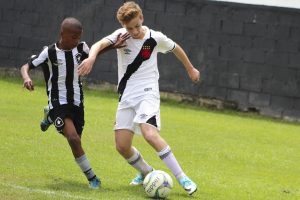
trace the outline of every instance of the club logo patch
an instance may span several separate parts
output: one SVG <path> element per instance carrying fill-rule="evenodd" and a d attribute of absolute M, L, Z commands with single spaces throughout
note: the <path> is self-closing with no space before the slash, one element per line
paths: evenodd
<path fill-rule="evenodd" d="M 151 55 L 151 53 L 150 46 L 146 45 L 144 46 L 143 46 L 141 51 L 141 55 L 143 59 L 149 59 Z"/>
<path fill-rule="evenodd" d="M 81 63 L 81 59 L 82 55 L 81 53 L 78 53 L 75 55 L 77 63 L 80 64 Z"/>
<path fill-rule="evenodd" d="M 54 123 L 55 127 L 62 127 L 64 125 L 64 121 L 59 117 L 57 117 Z"/>

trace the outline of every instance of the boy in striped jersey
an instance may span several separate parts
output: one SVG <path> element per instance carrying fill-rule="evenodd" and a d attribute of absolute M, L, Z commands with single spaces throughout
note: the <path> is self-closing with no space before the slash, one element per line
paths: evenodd
<path fill-rule="evenodd" d="M 82 84 L 77 70 L 81 61 L 88 57 L 89 52 L 89 48 L 85 42 L 80 42 L 83 29 L 80 21 L 74 18 L 70 17 L 63 20 L 61 27 L 59 41 L 43 49 L 41 53 L 37 56 L 32 57 L 28 63 L 22 66 L 21 71 L 22 77 L 24 81 L 24 87 L 30 91 L 34 91 L 34 86 L 29 74 L 29 70 L 37 67 L 42 66 L 45 78 L 48 97 L 49 117 L 57 129 L 67 140 L 74 156 L 76 162 L 88 180 L 90 188 L 95 189 L 100 188 L 101 182 L 92 169 L 83 149 L 81 143 L 81 136 L 84 126 L 84 110 Z M 127 39 L 123 36 L 119 36 L 117 43 L 109 48 L 116 48 L 122 44 L 119 38 Z"/>
<path fill-rule="evenodd" d="M 176 178 L 179 183 L 189 195 L 193 194 L 197 189 L 197 185 L 184 173 L 167 143 L 159 134 L 160 128 L 160 107 L 159 84 L 158 85 L 159 74 L 157 64 L 157 53 L 164 53 L 173 52 L 178 59 L 184 66 L 190 78 L 194 82 L 198 82 L 200 78 L 200 73 L 191 63 L 183 50 L 180 46 L 160 32 L 152 30 L 147 27 L 142 25 L 144 19 L 141 8 L 134 2 L 127 2 L 118 9 L 117 17 L 123 28 L 117 30 L 113 33 L 97 42 L 92 47 L 88 58 L 83 61 L 79 67 L 79 75 L 85 75 L 89 73 L 96 59 L 96 55 L 104 48 L 115 42 L 118 34 L 128 32 L 131 37 L 126 42 L 126 47 L 117 50 L 118 62 L 118 84 L 119 102 L 116 115 L 115 132 L 116 149 L 127 161 L 131 165 L 140 172 L 138 176 L 131 181 L 130 185 L 141 185 L 147 173 L 153 170 L 153 167 L 148 164 L 137 149 L 132 146 L 133 135 L 140 130 L 144 138 L 154 149 Z"/>

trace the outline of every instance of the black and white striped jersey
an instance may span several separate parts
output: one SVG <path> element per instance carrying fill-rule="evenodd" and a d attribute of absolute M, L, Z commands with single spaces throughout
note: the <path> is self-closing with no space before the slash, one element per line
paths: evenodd
<path fill-rule="evenodd" d="M 47 89 L 48 101 L 50 109 L 57 106 L 65 104 L 73 104 L 77 106 L 83 106 L 83 97 L 82 84 L 80 78 L 77 71 L 79 65 L 84 59 L 88 57 L 89 49 L 88 45 L 84 42 L 80 42 L 77 47 L 67 51 L 59 49 L 56 43 L 44 48 L 40 54 L 31 58 L 28 64 L 31 70 L 42 65 Z"/>

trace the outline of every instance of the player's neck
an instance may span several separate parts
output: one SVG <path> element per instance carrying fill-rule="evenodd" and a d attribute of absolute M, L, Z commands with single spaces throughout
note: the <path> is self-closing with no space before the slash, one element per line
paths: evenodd
<path fill-rule="evenodd" d="M 134 38 L 137 39 L 143 39 L 145 36 L 147 30 L 143 25 L 142 28 L 142 32 L 138 38 Z"/>
<path fill-rule="evenodd" d="M 68 47 L 65 45 L 64 44 L 60 39 L 57 43 L 57 47 L 62 50 L 65 51 L 69 51 L 73 49 L 71 48 L 70 50 L 70 47 Z"/>

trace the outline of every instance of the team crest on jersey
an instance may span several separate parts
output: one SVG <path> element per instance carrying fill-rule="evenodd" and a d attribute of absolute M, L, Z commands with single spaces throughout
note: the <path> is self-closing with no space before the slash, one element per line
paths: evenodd
<path fill-rule="evenodd" d="M 78 53 L 75 55 L 77 63 L 80 64 L 81 62 L 81 58 L 82 54 L 80 53 Z"/>
<path fill-rule="evenodd" d="M 146 45 L 144 46 L 143 46 L 141 51 L 141 55 L 143 59 L 149 59 L 151 55 L 151 53 L 150 46 Z"/>

